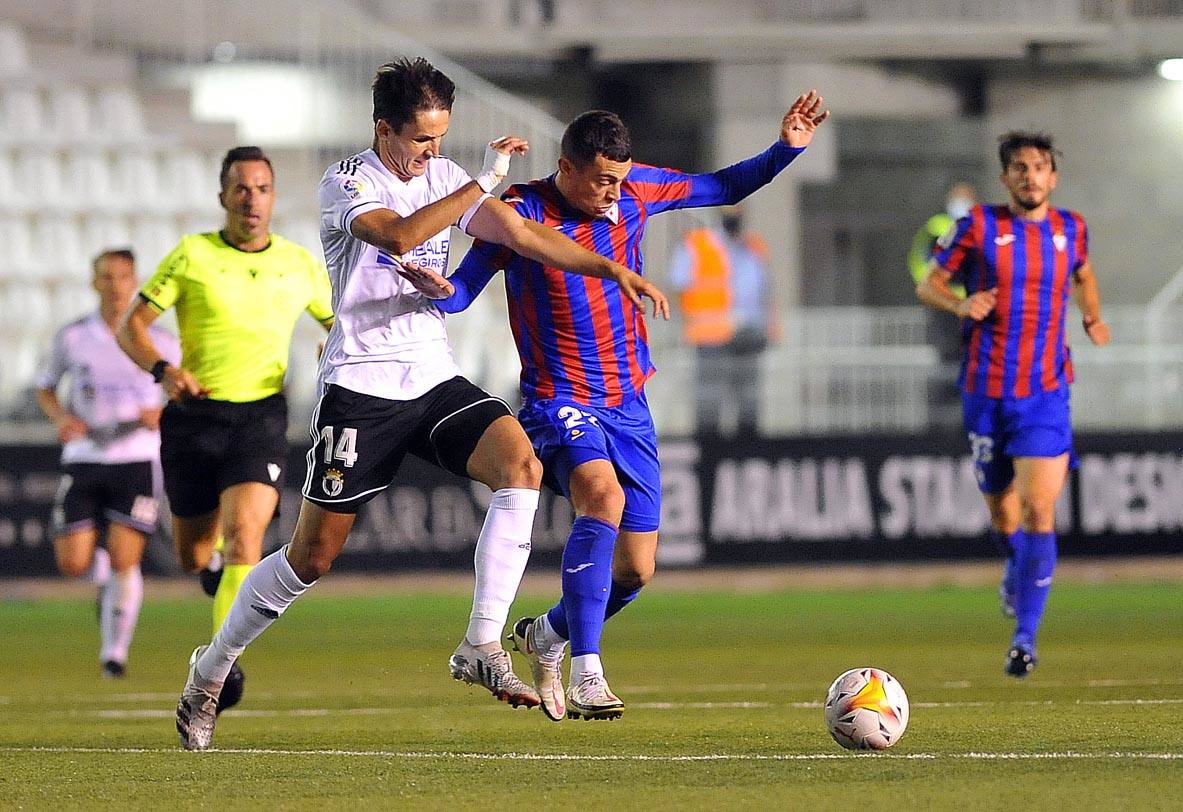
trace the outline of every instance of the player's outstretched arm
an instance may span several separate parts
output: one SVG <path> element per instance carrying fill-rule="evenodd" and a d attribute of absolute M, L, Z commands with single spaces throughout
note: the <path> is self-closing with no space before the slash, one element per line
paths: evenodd
<path fill-rule="evenodd" d="M 822 108 L 824 100 L 815 89 L 810 89 L 807 93 L 800 95 L 782 118 L 780 140 L 788 146 L 795 148 L 805 148 L 810 144 L 817 129 L 830 115 L 830 111 Z"/>
<path fill-rule="evenodd" d="M 169 400 L 179 401 L 188 398 L 205 398 L 209 393 L 209 389 L 201 385 L 189 371 L 166 362 L 164 355 L 155 345 L 151 338 L 148 328 L 160 314 L 142 298 L 129 310 L 116 334 L 118 344 L 137 366 L 146 371 L 152 371 L 158 362 L 165 361 L 164 373 L 160 384 Z"/>
<path fill-rule="evenodd" d="M 525 257 L 577 274 L 614 280 L 626 296 L 640 309 L 644 309 L 643 297 L 653 300 L 653 314 L 669 320 L 669 306 L 667 298 L 657 287 L 627 268 L 580 246 L 559 232 L 534 221 L 523 218 L 508 205 L 500 201 L 490 199 L 481 206 L 469 221 L 468 233 L 477 238 L 504 246 Z"/>
<path fill-rule="evenodd" d="M 397 256 L 408 252 L 461 219 L 470 208 L 502 181 L 508 172 L 511 155 L 528 152 L 528 142 L 516 136 L 504 136 L 490 143 L 486 151 L 484 168 L 477 178 L 448 195 L 404 217 L 389 209 L 377 209 L 361 214 L 354 218 L 350 227 L 353 236 Z"/>
<path fill-rule="evenodd" d="M 1110 329 L 1101 317 L 1101 302 L 1095 274 L 1090 261 L 1086 260 L 1072 274 L 1072 290 L 1074 298 L 1082 314 L 1082 321 L 1085 332 L 1095 346 L 1105 346 L 1110 341 Z"/>

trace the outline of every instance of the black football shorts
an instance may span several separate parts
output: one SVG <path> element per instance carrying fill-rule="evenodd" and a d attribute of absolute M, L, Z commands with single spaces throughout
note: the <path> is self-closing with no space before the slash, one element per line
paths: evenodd
<path fill-rule="evenodd" d="M 307 471 L 302 496 L 331 512 L 354 513 L 364 504 L 390 485 L 408 452 L 457 475 L 467 477 L 467 463 L 482 435 L 495 420 L 513 413 L 508 405 L 459 375 L 440 384 L 418 398 L 409 401 L 391 400 L 360 393 L 330 383 L 313 413 L 311 432 L 314 443 L 307 456 Z"/>

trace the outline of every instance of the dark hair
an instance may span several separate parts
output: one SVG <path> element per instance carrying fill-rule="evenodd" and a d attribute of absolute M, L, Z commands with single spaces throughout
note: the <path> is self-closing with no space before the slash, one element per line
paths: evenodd
<path fill-rule="evenodd" d="M 234 163 L 242 161 L 262 161 L 266 163 L 274 176 L 274 170 L 270 160 L 259 146 L 237 146 L 229 150 L 223 158 L 219 179 L 222 191 L 226 190 L 231 167 Z"/>
<path fill-rule="evenodd" d="M 112 258 L 122 259 L 134 264 L 135 260 L 134 254 L 131 248 L 118 248 L 114 249 L 105 249 L 95 256 L 92 261 L 92 270 L 97 273 L 100 263 L 107 259 Z"/>
<path fill-rule="evenodd" d="M 444 74 L 422 57 L 411 59 L 405 57 L 385 64 L 378 68 L 372 85 L 373 93 L 373 121 L 385 120 L 395 131 L 412 120 L 417 112 L 428 110 L 452 111 L 455 93 L 455 84 Z"/>
<path fill-rule="evenodd" d="M 621 162 L 630 160 L 632 156 L 630 139 L 627 127 L 615 113 L 602 110 L 593 110 L 582 113 L 571 122 L 564 132 L 561 143 L 561 156 L 572 162 L 578 168 L 592 163 L 599 154 L 612 161 Z"/>
<path fill-rule="evenodd" d="M 1010 131 L 999 137 L 999 157 L 1003 171 L 1007 169 L 1014 154 L 1024 147 L 1032 147 L 1049 155 L 1053 170 L 1056 170 L 1056 158 L 1060 153 L 1054 148 L 1052 136 L 1043 133 L 1020 131 Z"/>

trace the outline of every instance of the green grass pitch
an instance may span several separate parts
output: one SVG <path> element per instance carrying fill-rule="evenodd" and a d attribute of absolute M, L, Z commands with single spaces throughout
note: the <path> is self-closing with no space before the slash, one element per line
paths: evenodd
<path fill-rule="evenodd" d="M 209 606 L 202 600 L 150 600 L 145 606 L 125 681 L 99 680 L 93 603 L 79 600 L 5 602 L 0 611 L 0 808 L 318 808 L 850 809 L 855 803 L 878 809 L 1183 809 L 1183 588 L 1171 584 L 1060 585 L 1052 592 L 1036 673 L 1021 683 L 1001 674 L 1009 629 L 989 588 L 814 590 L 752 594 L 664 592 L 657 586 L 608 626 L 604 651 L 610 682 L 629 707 L 621 721 L 550 723 L 538 710 L 514 710 L 449 678 L 445 662 L 464 626 L 469 599 L 461 590 L 356 596 L 310 593 L 252 647 L 243 660 L 248 690 L 242 705 L 220 718 L 212 753 L 179 751 L 172 715 L 189 651 L 208 631 Z M 820 705 L 829 682 L 841 671 L 864 664 L 885 668 L 902 682 L 913 705 L 909 729 L 898 745 L 883 754 L 846 753 L 830 740 Z M 541 596 L 521 598 L 512 617 L 546 608 Z"/>

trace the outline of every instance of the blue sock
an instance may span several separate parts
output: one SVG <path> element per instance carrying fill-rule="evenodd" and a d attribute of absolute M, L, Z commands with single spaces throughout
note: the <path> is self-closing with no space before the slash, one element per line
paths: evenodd
<path fill-rule="evenodd" d="M 636 598 L 639 594 L 641 590 L 641 586 L 633 587 L 625 587 L 614 580 L 611 585 L 611 588 L 605 612 L 605 620 L 615 615 Z"/>
<path fill-rule="evenodd" d="M 1016 554 L 1015 570 L 1017 593 L 1016 610 L 1017 622 L 1012 644 L 1030 649 L 1034 647 L 1036 635 L 1050 589 L 1057 556 L 1056 535 L 1052 533 L 1025 533 L 1025 543 Z"/>
<path fill-rule="evenodd" d="M 605 620 L 609 619 L 634 600 L 640 593 L 642 587 L 629 588 L 622 586 L 614 580 L 611 585 L 610 591 L 605 611 Z M 551 627 L 556 633 L 565 639 L 569 639 L 569 632 L 566 614 L 566 606 L 561 598 L 559 603 L 547 612 L 547 617 Z"/>
<path fill-rule="evenodd" d="M 571 656 L 599 653 L 600 641 L 611 584 L 611 565 L 618 528 L 607 522 L 591 517 L 577 517 L 574 523 L 562 556 L 562 600 L 548 612 L 548 619 L 555 632 L 571 641 Z"/>
<path fill-rule="evenodd" d="M 997 530 L 991 530 L 991 537 L 1000 551 L 1006 555 L 1002 580 L 1002 588 L 1008 595 L 1015 596 L 1018 592 L 1016 562 L 1020 550 L 1027 550 L 1027 539 L 1021 527 L 1009 536 Z"/>

